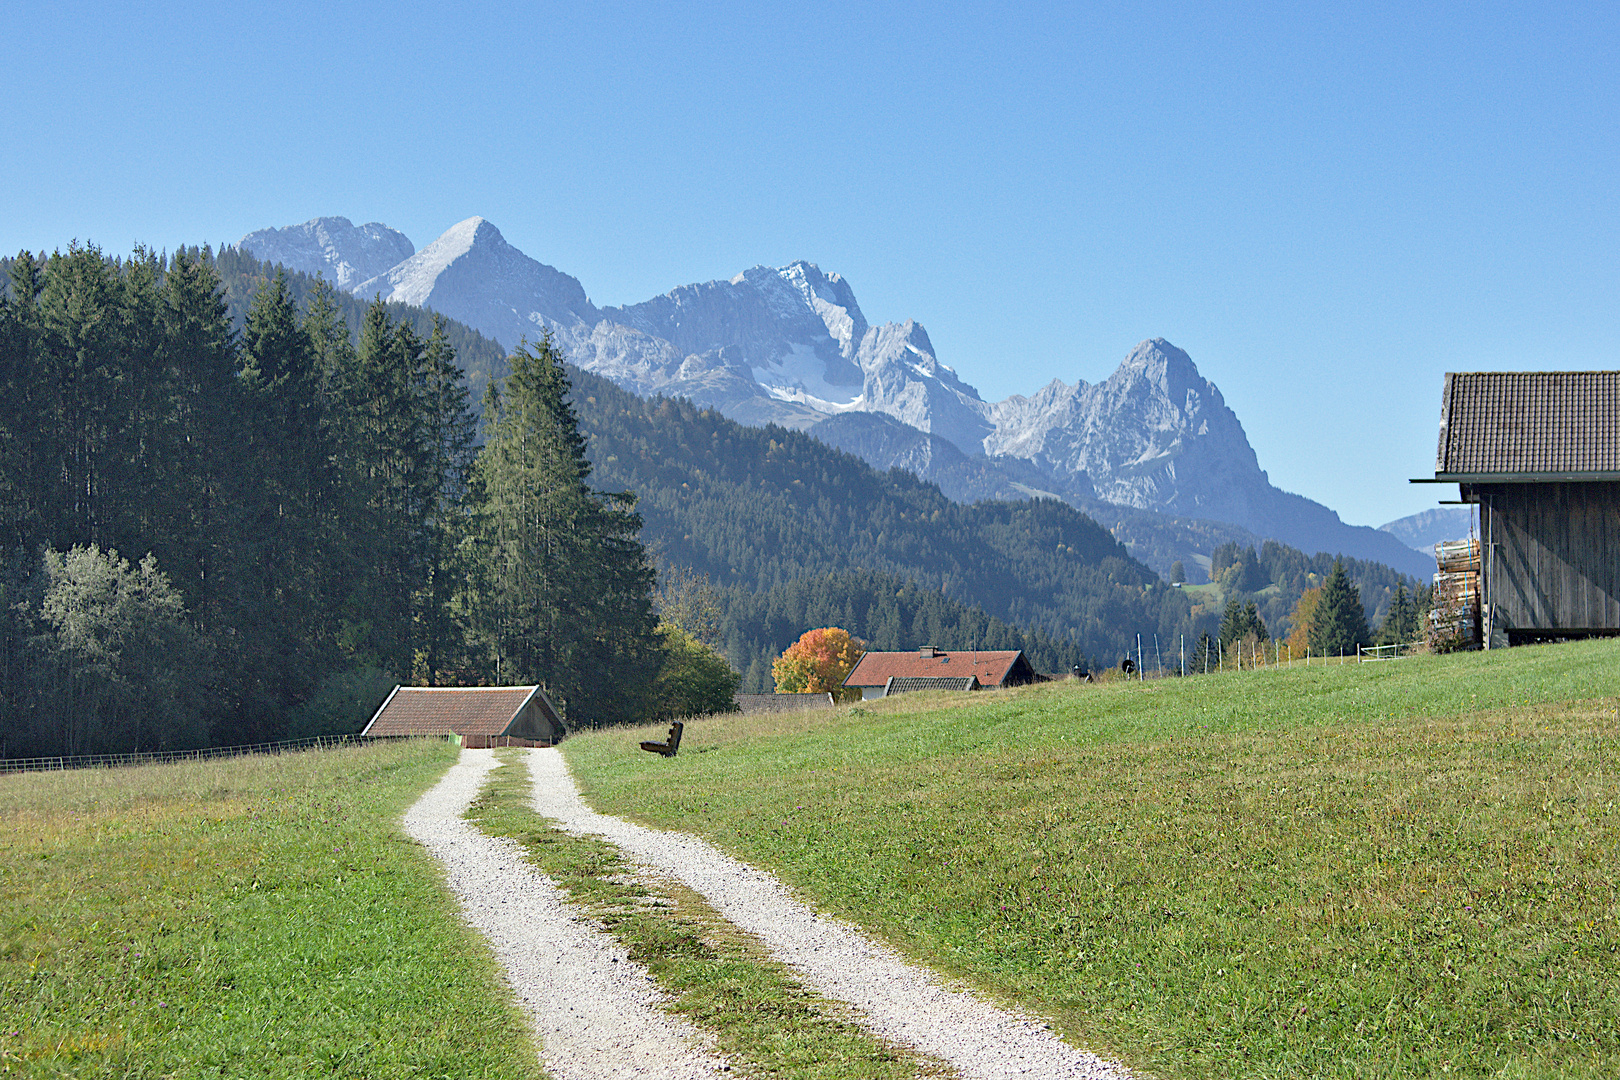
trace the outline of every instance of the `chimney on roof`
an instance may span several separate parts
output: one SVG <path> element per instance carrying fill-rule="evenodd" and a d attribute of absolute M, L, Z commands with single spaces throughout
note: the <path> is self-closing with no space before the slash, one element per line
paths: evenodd
<path fill-rule="evenodd" d="M 936 655 L 936 650 L 934 646 L 928 645 L 924 645 L 918 649 L 920 658 L 934 658 Z"/>

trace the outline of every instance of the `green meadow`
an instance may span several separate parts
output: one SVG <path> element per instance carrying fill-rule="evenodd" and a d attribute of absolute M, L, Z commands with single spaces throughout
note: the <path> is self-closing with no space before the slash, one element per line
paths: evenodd
<path fill-rule="evenodd" d="M 1143 683 L 1052 684 L 999 693 L 912 695 L 818 714 L 714 717 L 689 724 L 678 759 L 660 759 L 635 749 L 646 730 L 601 732 L 569 739 L 563 750 L 594 807 L 646 823 L 696 832 L 780 876 L 820 906 L 870 929 L 903 951 L 1018 1008 L 1048 1019 L 1069 1039 L 1159 1077 L 1617 1076 L 1620 1062 L 1620 642 L 1598 642 L 1361 664 L 1284 668 Z"/>
<path fill-rule="evenodd" d="M 486 945 L 461 923 L 432 857 L 402 834 L 399 816 L 455 759 L 456 749 L 442 742 L 420 742 L 128 769 L 0 776 L 0 1075 L 98 1077 L 539 1077 L 538 1057 Z"/>

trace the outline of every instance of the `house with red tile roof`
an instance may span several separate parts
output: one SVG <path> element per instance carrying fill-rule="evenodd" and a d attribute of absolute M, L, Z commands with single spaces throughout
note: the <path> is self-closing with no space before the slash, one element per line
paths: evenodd
<path fill-rule="evenodd" d="M 464 747 L 481 748 L 496 745 L 552 745 L 561 739 L 566 730 L 554 705 L 539 686 L 489 687 L 396 687 L 363 730 L 361 736 L 385 737 L 457 735 Z"/>
<path fill-rule="evenodd" d="M 907 680 L 896 685 L 902 689 L 960 688 L 965 689 L 998 688 L 1042 681 L 1022 651 L 950 651 L 924 646 L 914 651 L 896 652 L 868 651 L 842 683 L 845 687 L 860 688 L 863 700 L 885 697 L 890 687 L 890 680 Z M 928 680 L 921 684 L 912 680 Z"/>

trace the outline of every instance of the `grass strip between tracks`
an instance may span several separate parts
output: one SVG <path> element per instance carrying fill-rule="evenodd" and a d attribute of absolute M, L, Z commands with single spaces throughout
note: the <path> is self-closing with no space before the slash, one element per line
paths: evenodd
<path fill-rule="evenodd" d="M 601 839 L 573 835 L 554 828 L 530 807 L 531 782 L 524 750 L 500 750 L 498 767 L 466 816 L 488 835 L 516 840 L 534 866 L 561 887 L 572 901 L 625 945 L 632 960 L 644 965 L 672 999 L 672 1009 L 715 1036 L 718 1050 L 739 1074 L 816 1080 L 842 1078 L 866 1080 L 951 1074 L 942 1064 L 879 1041 L 855 1024 L 842 1007 L 802 988 L 784 965 L 770 959 L 758 941 L 722 919 L 699 895 L 675 881 L 640 870 L 625 859 L 617 847 Z"/>

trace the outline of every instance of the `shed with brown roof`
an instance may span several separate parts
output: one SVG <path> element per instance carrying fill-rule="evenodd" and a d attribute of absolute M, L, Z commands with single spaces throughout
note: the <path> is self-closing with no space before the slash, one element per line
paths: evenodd
<path fill-rule="evenodd" d="M 493 745 L 552 745 L 561 739 L 566 729 L 553 703 L 539 686 L 491 687 L 396 687 L 360 734 L 377 737 L 460 735 L 463 747 L 485 747 Z"/>
<path fill-rule="evenodd" d="M 1480 626 L 1485 647 L 1553 639 L 1620 634 L 1620 371 L 1467 373 L 1446 374 L 1435 475 L 1415 482 L 1458 483 L 1461 502 L 1480 505 Z"/>
<path fill-rule="evenodd" d="M 884 697 L 890 679 L 962 680 L 971 677 L 975 679 L 977 687 L 990 688 L 1019 685 L 1042 680 L 1021 650 L 1005 651 L 947 651 L 925 646 L 915 651 L 897 652 L 870 651 L 864 654 L 844 682 L 843 686 L 861 688 L 863 700 Z"/>

